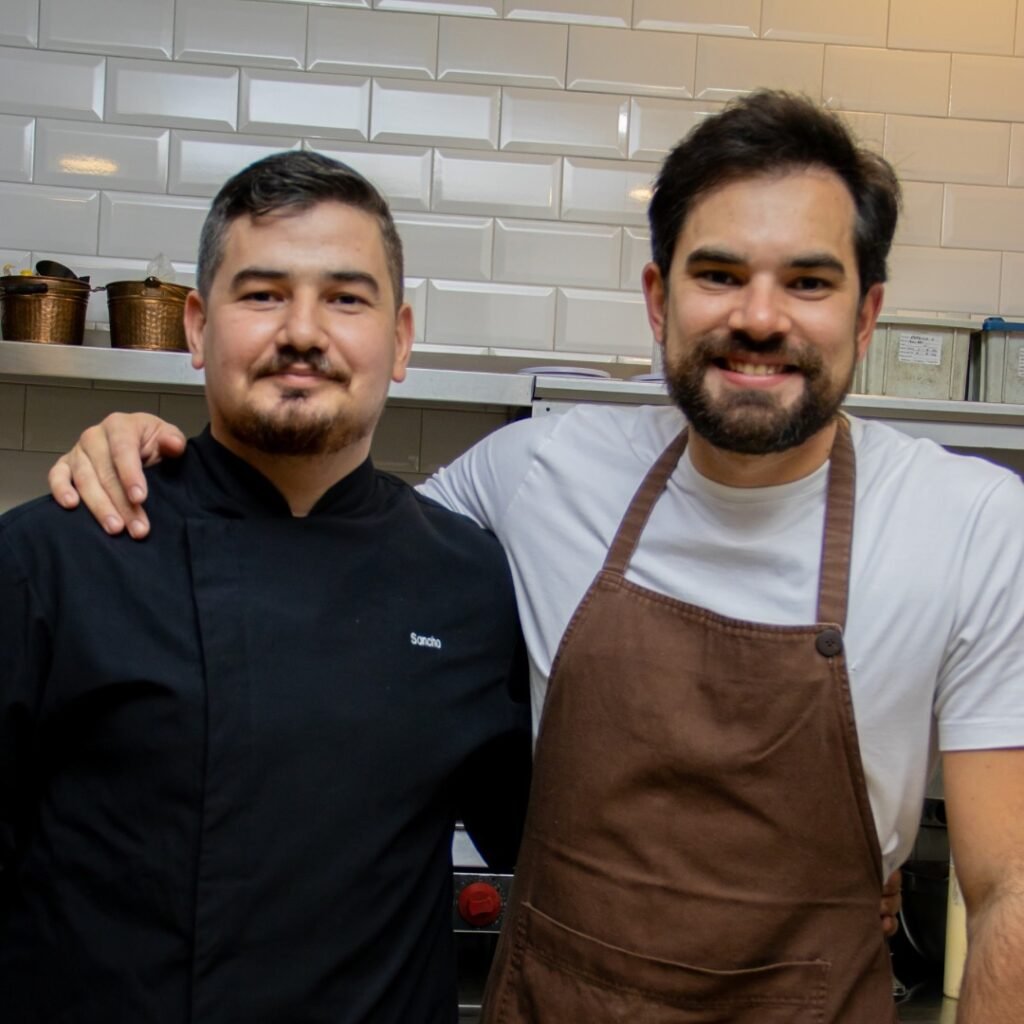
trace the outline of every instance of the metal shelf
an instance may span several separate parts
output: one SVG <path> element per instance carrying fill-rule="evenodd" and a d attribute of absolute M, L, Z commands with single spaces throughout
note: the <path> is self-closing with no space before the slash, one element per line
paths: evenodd
<path fill-rule="evenodd" d="M 188 353 L 146 351 L 79 346 L 2 341 L 0 345 L 0 380 L 71 382 L 97 386 L 136 386 L 201 393 L 205 375 L 192 367 Z M 391 400 L 414 403 L 462 404 L 528 408 L 531 404 L 533 381 L 530 376 L 496 373 L 412 368 L 404 382 L 392 385 L 389 393 Z"/>
<path fill-rule="evenodd" d="M 662 404 L 670 401 L 662 385 L 610 379 L 555 377 L 449 369 L 411 368 L 405 381 L 391 387 L 390 399 L 401 403 L 491 406 L 552 411 L 576 402 Z M 188 354 L 4 341 L 0 343 L 0 380 L 72 382 L 92 386 L 155 388 L 200 393 L 204 380 L 202 372 L 192 369 Z M 1024 450 L 1024 406 L 861 395 L 851 395 L 844 406 L 855 415 L 882 420 L 912 435 L 929 438 L 948 447 Z"/>
<path fill-rule="evenodd" d="M 1024 451 L 1024 406 L 851 394 L 843 405 L 852 415 L 880 420 L 915 437 L 924 437 L 948 447 L 975 449 L 1010 449 Z M 537 377 L 534 390 L 534 412 L 556 412 L 568 405 L 583 402 L 614 404 L 667 404 L 670 400 L 661 384 L 571 378 Z"/>

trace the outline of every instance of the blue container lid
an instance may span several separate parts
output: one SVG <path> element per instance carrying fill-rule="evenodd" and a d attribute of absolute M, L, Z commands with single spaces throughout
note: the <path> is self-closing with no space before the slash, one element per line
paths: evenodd
<path fill-rule="evenodd" d="M 1000 317 L 991 317 L 985 319 L 982 324 L 982 331 L 993 331 L 1024 332 L 1024 322 L 1017 322 L 1007 321 Z"/>

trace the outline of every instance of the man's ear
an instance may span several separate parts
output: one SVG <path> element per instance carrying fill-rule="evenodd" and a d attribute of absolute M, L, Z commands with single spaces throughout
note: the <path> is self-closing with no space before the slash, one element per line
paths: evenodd
<path fill-rule="evenodd" d="M 196 369 L 202 369 L 204 365 L 204 356 L 203 333 L 206 320 L 205 305 L 198 291 L 193 289 L 186 298 L 184 313 L 184 327 L 189 350 L 192 357 L 192 366 Z"/>
<path fill-rule="evenodd" d="M 857 317 L 856 340 L 857 358 L 858 362 L 865 356 L 873 336 L 876 324 L 881 311 L 884 295 L 884 285 L 879 282 L 870 287 L 861 302 Z"/>
<path fill-rule="evenodd" d="M 397 383 L 405 379 L 415 332 L 413 309 L 408 303 L 403 303 L 399 308 L 396 314 L 395 337 L 395 352 L 392 373 L 392 380 Z"/>
<path fill-rule="evenodd" d="M 647 313 L 647 317 L 656 343 L 660 345 L 664 344 L 666 315 L 667 289 L 659 267 L 653 262 L 648 262 L 642 270 L 642 284 Z"/>

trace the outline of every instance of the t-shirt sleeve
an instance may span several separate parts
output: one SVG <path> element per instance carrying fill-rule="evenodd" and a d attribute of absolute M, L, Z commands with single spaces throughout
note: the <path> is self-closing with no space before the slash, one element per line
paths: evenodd
<path fill-rule="evenodd" d="M 948 751 L 1024 746 L 1024 483 L 1009 475 L 994 486 L 979 507 L 962 556 L 960 579 L 950 579 L 950 586 L 957 587 L 958 611 L 940 674 L 936 702 L 940 749 Z"/>
<path fill-rule="evenodd" d="M 463 514 L 500 536 L 505 513 L 530 470 L 537 452 L 550 431 L 555 416 L 520 421 L 501 428 L 479 442 L 447 466 L 442 468 L 418 488 L 420 492 L 455 512 Z"/>
<path fill-rule="evenodd" d="M 41 698 L 48 648 L 47 631 L 28 575 L 16 559 L 2 526 L 0 526 L 0 893 L 13 881 L 13 864 L 28 817 L 27 803 L 32 789 L 27 778 L 29 757 L 38 703 Z"/>

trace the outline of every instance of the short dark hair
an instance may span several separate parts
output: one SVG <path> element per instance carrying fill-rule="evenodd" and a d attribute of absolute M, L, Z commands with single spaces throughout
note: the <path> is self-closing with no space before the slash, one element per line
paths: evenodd
<path fill-rule="evenodd" d="M 857 144 L 840 118 L 805 97 L 774 90 L 758 90 L 734 101 L 696 126 L 669 154 L 659 171 L 649 209 L 652 255 L 666 283 L 680 231 L 697 198 L 716 188 L 745 178 L 779 173 L 798 168 L 822 167 L 833 171 L 847 186 L 856 207 L 854 239 L 861 296 L 874 284 L 887 280 L 886 262 L 896 225 L 900 203 L 900 185 L 888 161 Z"/>
<path fill-rule="evenodd" d="M 227 181 L 216 195 L 202 227 L 197 267 L 197 288 L 204 299 L 208 297 L 213 279 L 222 261 L 227 230 L 233 221 L 245 215 L 256 217 L 287 209 L 303 211 L 323 202 L 338 202 L 366 212 L 375 218 L 379 226 L 397 308 L 403 300 L 403 262 L 402 245 L 387 202 L 371 182 L 348 165 L 316 152 L 294 150 L 272 154 L 249 165 Z"/>

